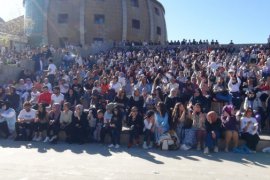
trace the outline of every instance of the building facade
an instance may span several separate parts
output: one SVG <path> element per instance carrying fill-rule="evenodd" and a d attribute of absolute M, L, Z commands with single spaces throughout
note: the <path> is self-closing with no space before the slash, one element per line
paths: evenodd
<path fill-rule="evenodd" d="M 52 44 L 56 46 L 61 46 L 66 42 L 74 44 L 90 45 L 94 42 L 109 42 L 132 41 L 141 42 L 145 41 L 150 42 L 158 42 L 165 43 L 167 40 L 167 34 L 165 18 L 165 10 L 161 3 L 156 0 L 24 0 L 25 14 L 25 26 L 26 32 L 33 44 Z"/>

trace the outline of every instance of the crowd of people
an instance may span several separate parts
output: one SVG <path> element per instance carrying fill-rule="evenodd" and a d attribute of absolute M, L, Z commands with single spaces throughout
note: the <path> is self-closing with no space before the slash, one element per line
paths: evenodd
<path fill-rule="evenodd" d="M 15 140 L 40 141 L 55 143 L 59 140 L 59 131 L 65 131 L 67 143 L 77 143 L 81 144 L 89 142 L 105 143 L 106 135 L 111 135 L 110 147 L 119 148 L 122 129 L 126 126 L 129 130 L 129 140 L 128 147 L 141 144 L 144 149 L 155 147 L 188 150 L 192 148 L 209 153 L 210 149 L 218 153 L 218 139 L 222 137 L 225 139 L 225 151 L 243 152 L 250 153 L 255 152 L 259 139 L 259 132 L 269 128 L 270 110 L 270 49 L 269 45 L 238 47 L 232 43 L 222 47 L 218 42 L 210 43 L 173 44 L 165 46 L 136 46 L 112 48 L 108 51 L 83 57 L 74 48 L 62 49 L 62 64 L 58 66 L 54 65 L 52 48 L 46 47 L 31 51 L 31 58 L 35 63 L 35 72 L 24 71 L 16 83 L 3 85 L 0 89 L 1 110 L 0 115 L 0 131 L 5 138 L 15 138 Z M 239 147 L 238 142 L 240 137 L 246 141 L 246 146 Z M 219 104 L 220 113 L 213 111 L 213 104 Z M 233 140 L 233 148 L 230 150 L 229 142 Z"/>

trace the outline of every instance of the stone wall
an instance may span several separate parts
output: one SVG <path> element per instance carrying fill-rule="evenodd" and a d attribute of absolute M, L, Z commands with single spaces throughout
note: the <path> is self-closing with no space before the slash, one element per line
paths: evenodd
<path fill-rule="evenodd" d="M 10 82 L 12 80 L 17 80 L 19 75 L 22 70 L 27 69 L 31 71 L 35 70 L 34 69 L 34 62 L 30 60 L 23 60 L 25 61 L 21 61 L 20 65 L 12 64 L 7 65 L 3 64 L 0 65 L 0 85 L 4 83 Z"/>

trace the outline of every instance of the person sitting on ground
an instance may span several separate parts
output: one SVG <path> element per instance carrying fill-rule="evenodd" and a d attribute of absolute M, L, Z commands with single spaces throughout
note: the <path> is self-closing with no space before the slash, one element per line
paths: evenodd
<path fill-rule="evenodd" d="M 28 140 L 28 141 L 32 140 L 33 128 L 33 124 L 36 117 L 36 112 L 35 110 L 31 108 L 31 103 L 27 101 L 26 101 L 23 106 L 24 108 L 25 109 L 21 110 L 18 116 L 17 122 L 15 123 L 15 127 L 17 136 L 16 136 L 15 140 Z"/>
<path fill-rule="evenodd" d="M 168 121 L 169 116 L 167 112 L 167 109 L 164 103 L 163 102 L 159 102 L 157 105 L 157 112 L 155 114 L 155 140 L 157 145 L 159 145 L 159 142 L 160 136 L 167 132 L 169 129 L 169 119 Z"/>
<path fill-rule="evenodd" d="M 101 143 L 101 130 L 104 124 L 104 114 L 102 109 L 98 109 L 100 110 L 97 110 L 97 114 L 96 125 L 94 133 L 94 140 L 99 143 L 100 141 Z"/>
<path fill-rule="evenodd" d="M 206 117 L 204 113 L 202 111 L 202 107 L 200 103 L 196 103 L 193 110 L 191 117 L 193 121 L 193 129 L 197 130 L 196 131 L 197 149 L 198 150 L 200 150 L 204 148 L 204 142 L 206 135 L 205 125 Z"/>
<path fill-rule="evenodd" d="M 245 140 L 246 142 L 247 147 L 249 148 L 249 152 L 256 152 L 256 148 L 258 143 L 260 139 L 258 133 L 258 124 L 257 120 L 253 117 L 253 112 L 252 108 L 248 108 L 245 112 L 244 116 L 241 118 L 240 123 L 240 130 L 241 138 Z"/>
<path fill-rule="evenodd" d="M 136 106 L 133 106 L 131 109 L 130 115 L 128 116 L 128 120 L 127 124 L 130 129 L 129 134 L 129 141 L 128 148 L 132 147 L 134 140 L 136 141 L 136 145 L 139 145 L 139 135 L 142 134 L 143 128 L 143 119 L 141 115 L 139 114 L 138 109 Z"/>
<path fill-rule="evenodd" d="M 144 130 L 144 136 L 143 149 L 148 149 L 153 147 L 154 139 L 155 139 L 154 135 L 155 119 L 155 112 L 152 110 L 148 110 L 150 111 L 147 111 L 144 122 L 144 127 L 143 132 Z"/>
<path fill-rule="evenodd" d="M 69 102 L 65 102 L 63 107 L 63 111 L 61 111 L 60 120 L 60 130 L 63 130 L 65 132 L 66 136 L 66 141 L 69 142 L 70 140 L 71 132 L 71 128 L 72 116 L 73 112 L 70 110 L 70 106 L 71 106 Z"/>
<path fill-rule="evenodd" d="M 110 122 L 109 125 L 111 136 L 111 143 L 108 147 L 110 148 L 115 147 L 116 149 L 120 147 L 120 136 L 122 129 L 122 116 L 119 108 L 117 106 L 113 109 L 112 113 L 112 117 Z"/>
<path fill-rule="evenodd" d="M 46 142 L 55 143 L 53 144 L 57 143 L 59 130 L 60 126 L 60 121 L 61 109 L 61 105 L 58 103 L 56 103 L 52 105 L 52 109 L 49 113 L 49 117 L 48 118 L 49 120 L 47 132 L 47 136 L 44 141 L 46 144 Z"/>
<path fill-rule="evenodd" d="M 4 133 L 4 138 L 8 138 L 10 136 L 8 135 L 13 135 L 15 130 L 16 114 L 15 110 L 11 108 L 10 109 L 9 102 L 7 101 L 3 101 L 5 102 L 1 102 L 0 119 L 0 132 Z"/>
<path fill-rule="evenodd" d="M 225 152 L 228 152 L 229 150 L 229 144 L 232 139 L 233 142 L 233 152 L 237 152 L 238 142 L 239 136 L 238 127 L 238 123 L 237 119 L 235 115 L 235 111 L 233 106 L 231 105 L 226 105 L 223 107 L 222 114 L 221 118 L 223 127 L 225 130 Z"/>
<path fill-rule="evenodd" d="M 212 111 L 209 111 L 207 115 L 207 120 L 205 124 L 206 128 L 206 136 L 205 143 L 204 154 L 208 154 L 210 148 L 214 148 L 214 152 L 218 152 L 218 140 L 220 136 L 221 130 L 221 121 L 217 116 L 216 112 Z"/>
<path fill-rule="evenodd" d="M 71 125 L 72 129 L 71 136 L 71 143 L 73 143 L 84 144 L 86 141 L 87 130 L 88 126 L 87 115 L 83 110 L 83 106 L 79 104 L 75 108 L 75 110 L 72 117 L 72 121 Z"/>
<path fill-rule="evenodd" d="M 38 108 L 36 116 L 34 123 L 34 136 L 32 140 L 35 141 L 41 141 L 43 139 L 42 136 L 43 131 L 47 131 L 48 125 L 48 114 L 46 110 L 46 105 L 41 103 L 39 105 L 38 103 Z"/>
<path fill-rule="evenodd" d="M 47 86 L 44 86 L 43 89 L 43 91 L 40 95 L 38 99 L 38 103 L 43 103 L 47 105 L 45 106 L 50 106 L 51 104 L 51 96 L 52 96 L 50 92 L 49 91 Z"/>

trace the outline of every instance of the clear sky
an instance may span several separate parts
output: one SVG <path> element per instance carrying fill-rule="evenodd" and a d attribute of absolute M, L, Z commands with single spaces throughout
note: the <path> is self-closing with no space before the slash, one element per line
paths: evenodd
<path fill-rule="evenodd" d="M 186 38 L 187 39 L 216 39 L 223 43 L 228 43 L 231 39 L 236 43 L 265 43 L 270 34 L 270 0 L 159 0 L 164 6 L 166 10 L 166 17 L 168 36 L 168 40 L 174 40 Z M 8 20 L 23 14 L 22 0 L 0 0 L 0 15 L 4 20 Z"/>

